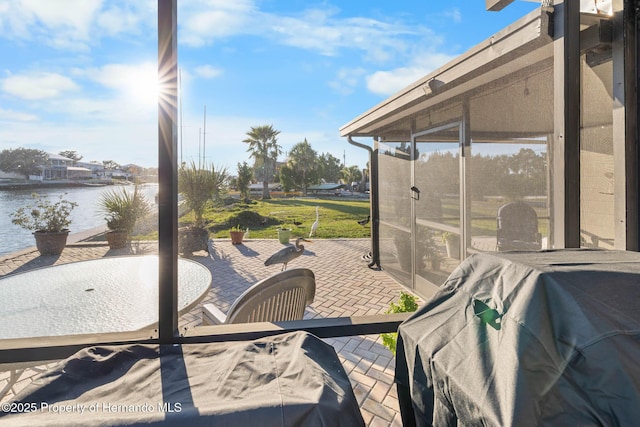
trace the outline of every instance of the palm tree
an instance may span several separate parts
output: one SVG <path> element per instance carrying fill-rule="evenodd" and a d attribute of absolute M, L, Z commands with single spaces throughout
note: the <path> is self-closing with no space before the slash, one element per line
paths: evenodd
<path fill-rule="evenodd" d="M 251 152 L 251 157 L 262 160 L 264 171 L 263 178 L 263 199 L 270 199 L 268 184 L 275 173 L 275 164 L 278 156 L 281 152 L 281 147 L 277 142 L 277 135 L 281 132 L 274 129 L 272 125 L 264 125 L 260 126 L 252 127 L 250 131 L 246 133 L 247 138 L 242 141 L 250 145 L 246 152 Z"/>
<path fill-rule="evenodd" d="M 292 168 L 300 174 L 300 181 L 299 183 L 302 187 L 303 191 L 303 195 L 307 196 L 307 188 L 310 182 L 316 179 L 316 178 L 312 172 L 316 170 L 318 162 L 317 158 L 317 154 L 305 138 L 303 142 L 298 143 L 294 145 L 289 154 L 289 162 Z"/>
<path fill-rule="evenodd" d="M 359 168 L 355 165 L 348 167 L 344 167 L 341 171 L 341 175 L 347 186 L 351 189 L 351 183 L 359 181 L 362 177 L 362 173 Z"/>

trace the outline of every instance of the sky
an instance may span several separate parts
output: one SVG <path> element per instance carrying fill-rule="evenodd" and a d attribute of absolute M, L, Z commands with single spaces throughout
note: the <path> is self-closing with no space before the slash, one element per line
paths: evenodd
<path fill-rule="evenodd" d="M 280 132 L 278 139 L 284 153 L 279 160 L 297 143 L 307 140 L 318 154 L 329 153 L 351 166 L 366 167 L 368 152 L 352 146 L 339 133 L 340 127 L 402 89 L 481 42 L 538 6 L 536 2 L 517 0 L 499 12 L 486 12 L 484 0 L 452 0 L 441 2 L 422 0 L 348 0 L 336 1 L 268 0 L 178 0 L 178 56 L 180 77 L 178 157 L 185 162 L 203 162 L 227 168 L 234 175 L 239 162 L 252 163 L 243 140 L 252 126 L 271 125 Z M 86 160 L 157 167 L 157 2 L 152 0 L 0 0 L 0 150 L 24 147 L 54 153 L 73 149 Z M 357 141 L 371 146 L 371 138 L 362 138 Z"/>

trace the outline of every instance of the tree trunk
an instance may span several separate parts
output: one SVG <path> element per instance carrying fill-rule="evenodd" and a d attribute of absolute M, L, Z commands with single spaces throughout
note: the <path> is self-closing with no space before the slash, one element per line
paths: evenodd
<path fill-rule="evenodd" d="M 268 199 L 272 198 L 270 196 L 268 184 L 268 181 L 265 179 L 263 182 L 263 194 L 262 198 L 264 199 Z"/>
<path fill-rule="evenodd" d="M 307 189 L 306 174 L 306 170 L 303 169 L 303 177 L 302 181 L 303 191 L 303 196 L 307 196 Z"/>

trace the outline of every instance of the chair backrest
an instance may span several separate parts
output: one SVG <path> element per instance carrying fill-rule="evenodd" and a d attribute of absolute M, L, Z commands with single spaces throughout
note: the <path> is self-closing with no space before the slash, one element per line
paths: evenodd
<path fill-rule="evenodd" d="M 498 250 L 539 250 L 541 247 L 541 239 L 538 230 L 538 219 L 535 210 L 530 206 L 522 202 L 514 202 L 503 205 L 499 208 L 497 214 L 497 242 Z"/>
<path fill-rule="evenodd" d="M 303 319 L 305 307 L 314 301 L 316 284 L 314 272 L 306 268 L 294 268 L 277 273 L 256 283 L 239 296 L 229 309 L 225 323 L 245 323 L 266 321 L 273 322 Z"/>

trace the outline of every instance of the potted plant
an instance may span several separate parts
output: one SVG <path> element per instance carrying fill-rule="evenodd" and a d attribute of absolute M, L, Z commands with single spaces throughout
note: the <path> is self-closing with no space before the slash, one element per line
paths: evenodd
<path fill-rule="evenodd" d="M 443 260 L 444 260 L 442 255 L 439 251 L 435 251 L 429 255 L 429 262 L 433 271 L 439 271 L 441 267 Z"/>
<path fill-rule="evenodd" d="M 398 263 L 403 271 L 410 272 L 412 259 L 411 252 L 411 247 L 412 243 L 410 234 L 401 232 L 397 232 L 393 237 L 393 239 L 396 249 Z"/>
<path fill-rule="evenodd" d="M 105 214 L 105 219 L 109 230 L 106 235 L 107 241 L 111 249 L 117 249 L 125 247 L 130 241 L 137 220 L 149 214 L 150 210 L 149 204 L 137 185 L 136 184 L 132 192 L 129 191 L 124 187 L 103 192 L 99 200 L 99 211 Z"/>
<path fill-rule="evenodd" d="M 281 244 L 289 244 L 290 236 L 291 238 L 291 229 L 285 228 L 284 227 L 278 229 L 278 238 Z"/>
<path fill-rule="evenodd" d="M 427 261 L 431 267 L 431 270 L 435 271 L 439 271 L 443 260 L 443 256 L 440 251 L 434 240 L 434 231 L 428 230 L 424 239 L 422 243 L 423 247 L 423 251 L 425 255 Z"/>
<path fill-rule="evenodd" d="M 242 244 L 244 235 L 244 231 L 241 229 L 239 225 L 236 225 L 236 226 L 230 229 L 230 235 L 232 243 L 233 244 Z"/>
<path fill-rule="evenodd" d="M 178 171 L 178 189 L 185 205 L 189 211 L 193 212 L 194 220 L 192 224 L 178 229 L 178 246 L 181 253 L 190 255 L 193 251 L 208 250 L 209 232 L 205 225 L 204 214 L 207 204 L 218 195 L 228 178 L 228 174 L 225 168 L 216 168 L 212 165 L 208 168 L 201 168 L 192 161 L 190 165 L 183 164 Z"/>
<path fill-rule="evenodd" d="M 68 201 L 61 194 L 57 202 L 52 202 L 48 199 L 42 197 L 36 193 L 32 193 L 33 203 L 18 209 L 12 214 L 12 223 L 20 226 L 25 229 L 33 231 L 38 251 L 43 255 L 57 255 L 61 253 L 66 245 L 66 243 L 69 232 L 68 228 L 71 222 L 70 213 L 77 205 L 77 203 Z"/>
<path fill-rule="evenodd" d="M 454 233 L 448 232 L 442 232 L 442 240 L 446 247 L 447 257 L 456 259 L 460 259 L 460 239 L 459 235 Z"/>

